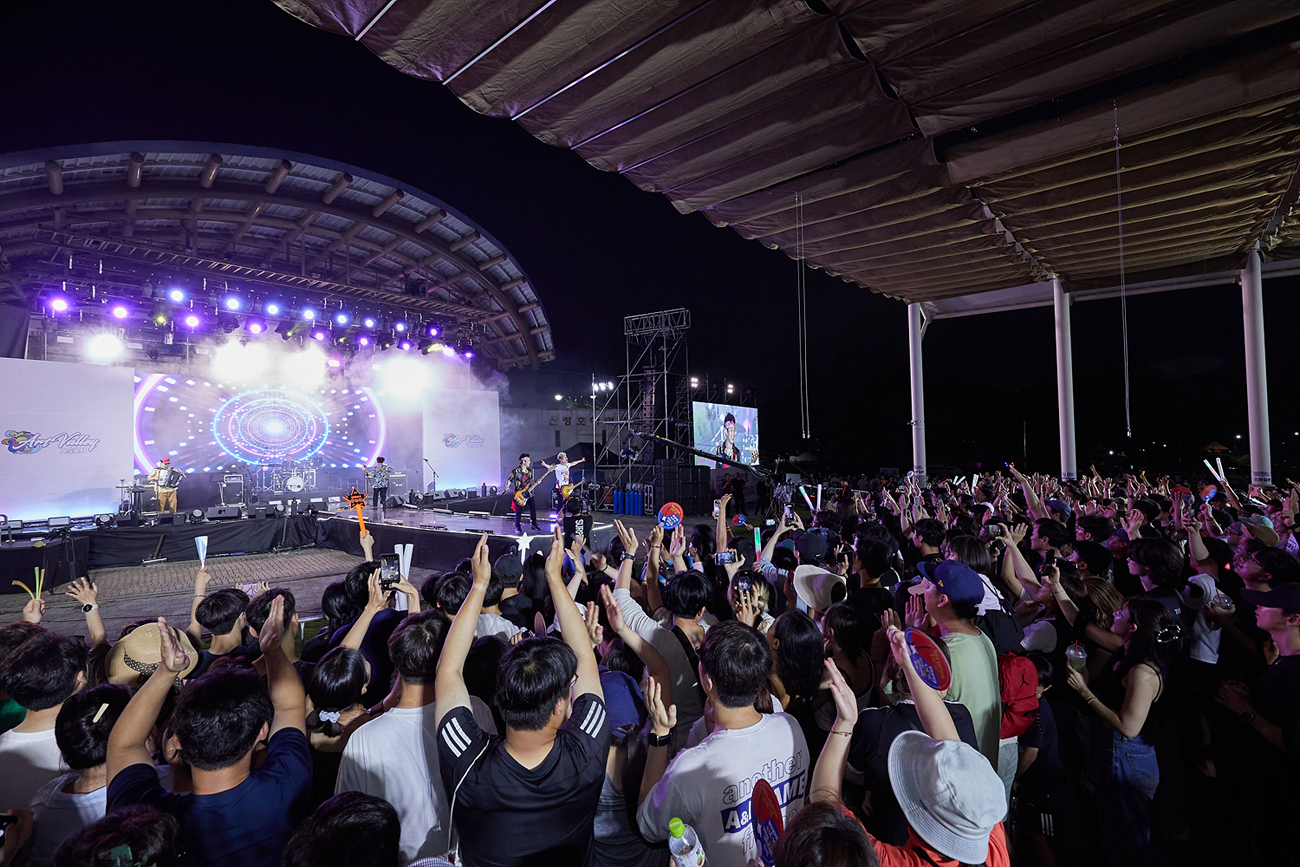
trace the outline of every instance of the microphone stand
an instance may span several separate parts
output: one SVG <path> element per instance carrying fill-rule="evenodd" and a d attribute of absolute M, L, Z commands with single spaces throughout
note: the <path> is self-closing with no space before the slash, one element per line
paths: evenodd
<path fill-rule="evenodd" d="M 436 480 L 439 474 L 436 472 L 427 458 L 421 458 L 428 467 L 431 477 L 431 484 L 434 484 L 434 491 L 436 491 Z M 424 509 L 425 498 L 430 492 L 426 484 L 426 490 L 421 495 L 421 509 Z"/>

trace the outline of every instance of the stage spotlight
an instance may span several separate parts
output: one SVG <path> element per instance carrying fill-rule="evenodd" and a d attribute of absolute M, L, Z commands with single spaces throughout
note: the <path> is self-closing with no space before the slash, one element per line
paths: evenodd
<path fill-rule="evenodd" d="M 197 508 L 192 510 L 188 514 L 188 523 L 203 523 L 204 519 L 204 510 Z"/>
<path fill-rule="evenodd" d="M 278 302 L 270 302 L 265 305 L 264 312 L 269 316 L 279 316 L 283 308 Z"/>
<path fill-rule="evenodd" d="M 419 344 L 419 350 L 422 355 L 428 355 L 435 347 L 434 341 L 427 339 L 422 339 Z"/>
<path fill-rule="evenodd" d="M 398 343 L 398 348 L 404 351 L 409 351 L 413 345 L 411 341 L 407 339 L 403 339 Z"/>
<path fill-rule="evenodd" d="M 356 343 L 359 348 L 369 347 L 371 343 L 370 338 L 364 335 L 359 335 L 356 340 Z"/>
<path fill-rule="evenodd" d="M 734 385 L 728 383 L 726 386 L 726 393 L 730 395 L 730 394 L 734 394 Z"/>
<path fill-rule="evenodd" d="M 110 312 L 113 317 L 120 320 L 129 317 L 129 309 L 123 305 L 115 305 Z"/>
<path fill-rule="evenodd" d="M 429 337 L 437 337 L 439 334 L 439 330 L 436 325 L 430 324 L 427 329 Z"/>
<path fill-rule="evenodd" d="M 332 357 L 327 360 L 327 365 L 329 368 L 336 369 L 341 367 L 342 363 L 341 359 Z"/>
<path fill-rule="evenodd" d="M 350 320 L 349 314 L 343 311 L 340 311 L 334 315 L 334 321 L 340 325 L 347 325 Z"/>
<path fill-rule="evenodd" d="M 244 325 L 245 330 L 252 334 L 261 334 L 266 330 L 267 326 L 265 321 L 259 317 L 254 317 L 250 316 L 245 320 Z"/>
<path fill-rule="evenodd" d="M 365 328 L 372 329 L 376 326 L 376 320 L 371 317 L 366 317 L 362 323 Z"/>
<path fill-rule="evenodd" d="M 160 351 L 157 344 L 150 344 L 146 351 L 150 360 L 157 361 L 160 356 Z"/>
<path fill-rule="evenodd" d="M 614 390 L 615 386 L 615 383 L 611 382 L 607 382 L 606 385 L 608 390 Z"/>
<path fill-rule="evenodd" d="M 224 333 L 229 334 L 236 330 L 240 325 L 238 317 L 232 313 L 224 311 L 218 314 L 217 322 L 219 326 Z"/>
<path fill-rule="evenodd" d="M 185 301 L 185 295 L 184 291 L 178 288 L 173 288 L 168 293 L 168 297 L 172 302 L 179 303 Z"/>
<path fill-rule="evenodd" d="M 108 361 L 120 357 L 124 350 L 123 342 L 113 334 L 102 333 L 93 337 L 87 342 L 86 351 L 89 358 L 96 361 Z"/>
<path fill-rule="evenodd" d="M 227 296 L 224 301 L 224 305 L 228 311 L 237 311 L 241 309 L 243 302 L 238 296 Z"/>
<path fill-rule="evenodd" d="M 112 526 L 115 522 L 115 516 L 111 514 L 100 514 L 95 516 L 94 523 L 97 528 L 107 528 Z"/>
<path fill-rule="evenodd" d="M 310 308 L 303 308 L 300 314 L 302 319 L 309 321 L 313 321 L 316 317 L 316 312 Z"/>
<path fill-rule="evenodd" d="M 471 347 L 467 347 L 464 351 L 464 355 L 466 359 L 471 359 L 475 357 L 475 353 Z"/>
<path fill-rule="evenodd" d="M 399 321 L 394 324 L 394 330 L 399 333 L 402 333 L 406 331 L 406 323 Z"/>
<path fill-rule="evenodd" d="M 395 340 L 392 334 L 387 334 L 377 338 L 377 348 L 384 352 L 395 345 Z"/>
<path fill-rule="evenodd" d="M 200 323 L 200 319 L 198 315 L 194 313 L 189 313 L 184 320 L 184 324 L 192 329 L 196 328 Z"/>
<path fill-rule="evenodd" d="M 294 327 L 293 323 L 287 320 L 283 320 L 276 326 L 275 333 L 281 336 L 282 340 L 286 341 L 290 339 Z"/>
<path fill-rule="evenodd" d="M 456 351 L 452 346 L 443 345 L 440 350 L 445 357 L 456 357 Z"/>
<path fill-rule="evenodd" d="M 329 335 L 327 331 L 323 328 L 318 326 L 312 329 L 311 334 L 312 338 L 318 341 L 325 341 Z"/>
<path fill-rule="evenodd" d="M 155 305 L 151 313 L 150 318 L 155 324 L 160 325 L 166 324 L 169 318 L 170 313 L 165 303 L 159 300 Z"/>
<path fill-rule="evenodd" d="M 59 296 L 54 296 L 49 302 L 49 307 L 52 312 L 57 313 L 67 312 L 70 308 L 70 304 L 66 298 Z"/>
<path fill-rule="evenodd" d="M 470 344 L 464 340 L 459 340 L 455 348 L 456 353 L 463 355 L 467 357 L 472 357 L 472 350 Z"/>
<path fill-rule="evenodd" d="M 563 399 L 563 395 L 559 394 L 555 394 L 553 398 L 557 401 L 562 401 Z"/>
<path fill-rule="evenodd" d="M 697 377 L 690 377 L 690 388 L 699 388 L 699 381 Z"/>

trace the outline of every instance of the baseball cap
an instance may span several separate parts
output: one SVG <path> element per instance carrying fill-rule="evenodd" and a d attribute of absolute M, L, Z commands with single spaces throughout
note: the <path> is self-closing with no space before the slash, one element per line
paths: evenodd
<path fill-rule="evenodd" d="M 168 457 L 162 457 L 159 462 L 162 464 L 170 464 L 171 462 L 170 458 Z"/>
<path fill-rule="evenodd" d="M 1244 524 L 1244 530 L 1267 547 L 1277 547 L 1280 538 L 1276 531 L 1270 527 L 1254 523 Z"/>
<path fill-rule="evenodd" d="M 977 573 L 967 565 L 955 560 L 945 560 L 935 564 L 930 562 L 922 561 L 917 564 L 918 572 L 952 600 L 977 606 L 984 598 L 985 591 L 984 584 Z M 919 583 L 910 590 L 915 594 L 919 592 Z"/>
<path fill-rule="evenodd" d="M 1261 591 L 1250 589 L 1242 589 L 1241 594 L 1243 600 L 1256 606 L 1282 609 L 1291 613 L 1300 613 L 1300 583 L 1290 582 L 1277 585 L 1268 591 Z"/>
<path fill-rule="evenodd" d="M 512 551 L 498 557 L 493 565 L 493 569 L 501 578 L 506 587 L 518 587 L 522 574 L 522 563 L 519 556 L 516 552 Z"/>
<path fill-rule="evenodd" d="M 1070 507 L 1065 501 L 1058 499 L 1050 499 L 1045 502 L 1045 506 L 1051 510 L 1062 514 L 1067 521 L 1072 515 L 1072 511 Z"/>
<path fill-rule="evenodd" d="M 817 566 L 809 565 L 802 565 L 795 569 L 793 582 L 797 595 L 810 610 L 824 611 L 836 602 L 844 599 L 847 594 L 847 583 L 845 577 L 830 572 Z M 835 589 L 837 584 L 844 592 L 837 593 Z"/>
<path fill-rule="evenodd" d="M 1005 789 L 997 773 L 982 754 L 961 741 L 932 739 L 922 732 L 906 731 L 895 738 L 888 755 L 888 771 L 893 790 L 909 823 L 921 839 L 943 855 L 965 864 L 980 864 L 987 860 L 990 834 L 1006 813 Z"/>
<path fill-rule="evenodd" d="M 827 550 L 826 540 L 821 534 L 813 531 L 806 531 L 795 540 L 795 547 L 802 561 L 824 557 Z"/>
<path fill-rule="evenodd" d="M 601 666 L 600 671 L 600 679 L 611 731 L 615 733 L 615 737 L 621 737 L 617 732 L 622 726 L 631 724 L 640 727 L 648 716 L 639 686 L 631 676 L 623 672 L 608 669 Z"/>

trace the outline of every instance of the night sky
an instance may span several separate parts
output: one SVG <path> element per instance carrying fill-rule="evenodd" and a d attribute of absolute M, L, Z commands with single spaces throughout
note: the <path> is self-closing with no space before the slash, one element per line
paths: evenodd
<path fill-rule="evenodd" d="M 495 236 L 527 272 L 551 319 L 558 359 L 537 372 L 511 373 L 513 401 L 545 406 L 555 392 L 587 393 L 591 375 L 613 379 L 623 368 L 622 316 L 682 306 L 692 310 L 691 371 L 756 389 L 764 450 L 801 451 L 797 395 L 795 265 L 788 257 L 711 225 L 699 214 L 680 216 L 663 196 L 640 191 L 619 176 L 595 170 L 570 151 L 544 145 L 510 121 L 478 116 L 437 83 L 406 77 L 348 38 L 317 31 L 264 0 L 105 3 L 43 2 L 6 5 L 0 33 L 0 153 L 99 141 L 165 139 L 238 143 L 311 153 L 391 176 L 445 201 Z M 1231 285 L 1129 299 L 1133 440 L 1125 436 L 1120 305 L 1117 299 L 1073 307 L 1077 433 L 1081 470 L 1093 459 L 1113 466 L 1197 463 L 1211 439 L 1245 452 L 1246 406 L 1240 289 Z M 1058 469 L 1052 312 L 1050 308 L 935 322 L 924 343 L 929 463 L 963 467 L 1016 463 L 1053 473 Z M 813 445 L 828 459 L 859 469 L 911 464 L 905 306 L 810 269 L 808 280 Z M 1300 463 L 1300 416 L 1294 401 L 1292 333 L 1300 319 L 1300 278 L 1265 283 L 1275 478 Z"/>

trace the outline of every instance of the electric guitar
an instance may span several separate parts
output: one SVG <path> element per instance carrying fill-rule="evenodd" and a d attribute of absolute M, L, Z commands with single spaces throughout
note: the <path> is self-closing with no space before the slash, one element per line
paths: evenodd
<path fill-rule="evenodd" d="M 571 482 L 567 484 L 560 487 L 560 495 L 562 499 L 568 499 L 577 487 L 577 483 Z M 570 469 L 584 462 L 585 457 L 567 465 Z"/>
<path fill-rule="evenodd" d="M 517 490 L 513 496 L 511 510 L 516 511 L 525 505 L 531 492 L 555 469 L 552 467 L 525 488 Z"/>

